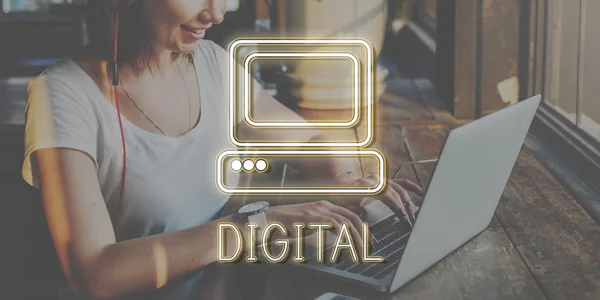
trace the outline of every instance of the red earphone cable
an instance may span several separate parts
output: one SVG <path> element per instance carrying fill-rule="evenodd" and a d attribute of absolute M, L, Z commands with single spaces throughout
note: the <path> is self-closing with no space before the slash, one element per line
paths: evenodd
<path fill-rule="evenodd" d="M 118 43 L 119 21 L 119 12 L 118 9 L 115 13 L 115 25 L 114 44 L 113 67 L 113 83 L 115 99 L 115 104 L 117 111 L 120 130 L 122 145 L 123 154 L 122 159 L 123 168 L 122 169 L 122 178 L 119 202 L 118 202 L 115 222 L 113 226 L 115 233 L 120 219 L 122 202 L 124 201 L 125 187 L 126 176 L 127 160 L 126 144 L 125 139 L 120 107 L 118 92 L 118 87 L 119 83 L 118 76 Z"/>

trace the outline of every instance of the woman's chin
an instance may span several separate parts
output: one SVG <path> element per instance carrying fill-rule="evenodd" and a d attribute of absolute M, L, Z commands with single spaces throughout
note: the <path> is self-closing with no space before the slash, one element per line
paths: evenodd
<path fill-rule="evenodd" d="M 185 55 L 188 54 L 192 54 L 196 51 L 200 44 L 200 41 L 196 41 L 198 42 L 190 43 L 184 43 L 180 45 L 179 50 L 178 52 Z"/>

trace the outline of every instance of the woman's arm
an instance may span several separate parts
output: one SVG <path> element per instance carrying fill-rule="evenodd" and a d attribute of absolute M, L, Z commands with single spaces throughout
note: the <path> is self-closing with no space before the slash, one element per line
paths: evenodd
<path fill-rule="evenodd" d="M 106 206 L 101 194 L 94 165 L 91 158 L 82 152 L 69 149 L 43 149 L 35 152 L 40 172 L 41 190 L 50 231 L 66 278 L 74 291 L 81 295 L 89 296 L 95 299 L 110 299 L 143 290 L 152 290 L 199 272 L 201 268 L 215 261 L 217 257 L 217 223 L 221 221 L 236 222 L 231 216 L 182 231 L 145 237 L 116 243 L 114 232 Z M 232 238 L 227 242 L 233 245 L 233 235 L 227 235 Z"/>
<path fill-rule="evenodd" d="M 50 231 L 66 278 L 72 288 L 77 294 L 95 299 L 106 299 L 121 298 L 136 292 L 153 290 L 171 283 L 176 283 L 198 273 L 202 268 L 216 261 L 218 248 L 217 239 L 219 222 L 232 222 L 239 228 L 246 228 L 239 218 L 230 216 L 195 227 L 177 232 L 161 234 L 124 241 L 117 243 L 107 209 L 101 193 L 92 159 L 86 154 L 77 150 L 52 148 L 39 150 L 34 153 L 38 166 L 43 200 Z M 357 215 L 346 209 L 327 202 L 320 202 L 280 206 L 267 210 L 268 221 L 277 221 L 292 229 L 293 222 L 329 222 L 338 230 L 342 223 L 347 223 L 356 242 L 362 243 L 359 231 L 362 222 Z M 227 234 L 224 248 L 231 249 L 235 248 L 236 242 L 234 234 Z M 246 230 L 241 230 L 244 245 L 248 244 Z"/>

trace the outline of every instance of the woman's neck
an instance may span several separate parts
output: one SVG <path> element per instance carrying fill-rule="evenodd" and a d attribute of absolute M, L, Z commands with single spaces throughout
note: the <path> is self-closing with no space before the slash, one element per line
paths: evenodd
<path fill-rule="evenodd" d="M 176 74 L 185 63 L 187 57 L 183 55 L 180 55 L 174 59 L 173 51 L 163 51 L 155 53 L 157 54 L 151 59 L 143 70 L 136 70 L 130 65 L 119 65 L 119 77 L 125 80 L 130 80 L 134 78 L 137 80 L 141 80 L 151 78 L 158 81 L 164 81 Z"/>
<path fill-rule="evenodd" d="M 164 51 L 158 53 L 149 63 L 147 67 L 141 70 L 136 71 L 131 65 L 121 63 L 118 70 L 120 81 L 131 86 L 135 80 L 135 82 L 142 85 L 154 82 L 169 82 L 174 78 L 180 78 L 173 76 L 178 76 L 178 66 L 183 66 L 187 63 L 188 57 L 181 54 L 177 60 L 173 60 L 170 51 Z M 112 97 L 112 71 L 111 69 L 112 61 L 101 57 L 90 48 L 86 48 L 83 52 L 73 56 L 73 60 L 94 80 L 100 89 L 108 98 Z"/>

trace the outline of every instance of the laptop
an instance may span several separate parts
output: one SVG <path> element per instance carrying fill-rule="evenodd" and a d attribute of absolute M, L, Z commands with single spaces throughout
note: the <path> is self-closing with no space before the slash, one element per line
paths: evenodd
<path fill-rule="evenodd" d="M 415 222 L 412 228 L 404 220 L 400 220 L 384 205 L 379 201 L 374 202 L 365 207 L 367 211 L 366 218 L 371 230 L 378 242 L 371 254 L 385 257 L 383 263 L 355 263 L 346 254 L 336 263 L 324 263 L 312 262 L 294 265 L 355 283 L 378 291 L 389 292 L 395 291 L 487 228 L 492 218 L 541 100 L 540 94 L 451 131 L 446 140 Z"/>

